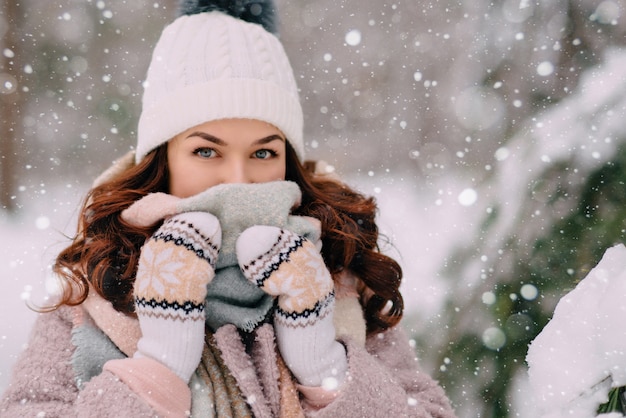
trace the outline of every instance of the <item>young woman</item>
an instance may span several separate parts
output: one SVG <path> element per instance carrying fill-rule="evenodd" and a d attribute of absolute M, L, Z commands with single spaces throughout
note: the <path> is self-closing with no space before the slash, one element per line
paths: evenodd
<path fill-rule="evenodd" d="M 184 1 L 181 16 L 164 31 L 154 51 L 147 78 L 136 148 L 98 179 L 83 205 L 76 238 L 57 258 L 55 269 L 63 285 L 58 303 L 38 319 L 29 344 L 16 366 L 14 378 L 0 405 L 1 417 L 45 416 L 298 417 L 454 417 L 444 391 L 430 377 L 420 371 L 415 355 L 399 325 L 404 305 L 399 290 L 401 271 L 397 263 L 377 250 L 376 203 L 326 175 L 315 172 L 315 163 L 303 163 L 302 112 L 291 67 L 278 39 L 273 34 L 273 4 L 264 2 L 201 3 Z"/>

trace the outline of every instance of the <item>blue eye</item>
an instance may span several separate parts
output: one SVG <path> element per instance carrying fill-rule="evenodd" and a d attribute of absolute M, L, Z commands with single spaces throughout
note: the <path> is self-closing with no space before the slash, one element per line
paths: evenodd
<path fill-rule="evenodd" d="M 194 151 L 194 154 L 200 157 L 205 158 L 210 158 L 214 157 L 216 153 L 214 149 L 208 148 L 199 148 Z"/>
<path fill-rule="evenodd" d="M 273 157 L 277 155 L 277 153 L 271 150 L 266 149 L 262 149 L 261 150 L 257 150 L 254 154 L 255 158 L 262 159 L 268 159 Z"/>

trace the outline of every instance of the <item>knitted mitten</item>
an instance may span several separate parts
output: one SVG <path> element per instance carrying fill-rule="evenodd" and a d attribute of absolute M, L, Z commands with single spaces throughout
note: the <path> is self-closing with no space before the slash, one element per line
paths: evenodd
<path fill-rule="evenodd" d="M 163 363 L 187 383 L 200 361 L 204 344 L 205 332 L 205 322 L 204 301 L 207 291 L 207 286 L 214 276 L 214 270 L 221 241 L 221 229 L 217 218 L 209 213 L 197 212 L 189 212 L 168 218 L 142 247 L 134 289 L 135 307 L 142 333 L 135 357 L 148 357 Z"/>
<path fill-rule="evenodd" d="M 236 247 L 238 261 L 245 277 L 269 294 L 278 297 L 278 304 L 274 318 L 277 341 L 281 354 L 287 365 L 301 384 L 308 386 L 322 386 L 333 389 L 343 381 L 347 368 L 347 361 L 345 349 L 342 344 L 335 340 L 335 329 L 333 323 L 334 296 L 333 281 L 320 253 L 312 242 L 294 233 L 271 226 L 253 226 L 244 231 L 237 240 Z"/>

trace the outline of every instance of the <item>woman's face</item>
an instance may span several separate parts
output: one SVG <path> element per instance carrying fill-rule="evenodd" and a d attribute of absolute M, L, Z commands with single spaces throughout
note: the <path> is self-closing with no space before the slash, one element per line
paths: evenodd
<path fill-rule="evenodd" d="M 218 184 L 229 183 L 260 183 L 285 179 L 286 166 L 285 145 L 286 139 L 279 129 L 268 123 L 250 119 L 225 119 L 205 123 L 194 127 L 178 135 L 168 142 L 167 153 L 169 172 L 169 193 L 180 198 L 192 196 Z"/>

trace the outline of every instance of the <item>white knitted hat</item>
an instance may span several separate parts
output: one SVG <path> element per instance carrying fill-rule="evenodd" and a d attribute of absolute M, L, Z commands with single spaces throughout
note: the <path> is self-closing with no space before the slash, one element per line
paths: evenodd
<path fill-rule="evenodd" d="M 138 164 L 146 154 L 185 130 L 208 121 L 231 118 L 246 118 L 264 121 L 274 125 L 285 135 L 300 159 L 304 159 L 303 116 L 293 71 L 282 45 L 276 36 L 257 23 L 250 23 L 218 11 L 212 11 L 182 16 L 165 28 L 154 50 L 147 76 L 143 98 L 143 108 L 138 127 L 138 139 L 135 159 Z"/>

